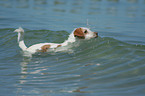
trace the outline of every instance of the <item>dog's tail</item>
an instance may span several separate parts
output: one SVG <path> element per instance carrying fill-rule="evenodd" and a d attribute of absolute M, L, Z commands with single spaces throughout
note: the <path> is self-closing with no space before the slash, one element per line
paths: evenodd
<path fill-rule="evenodd" d="M 19 28 L 14 31 L 14 32 L 18 32 L 18 40 L 19 46 L 24 52 L 27 48 L 25 44 L 23 38 L 24 40 L 24 32 L 23 28 L 19 27 Z"/>

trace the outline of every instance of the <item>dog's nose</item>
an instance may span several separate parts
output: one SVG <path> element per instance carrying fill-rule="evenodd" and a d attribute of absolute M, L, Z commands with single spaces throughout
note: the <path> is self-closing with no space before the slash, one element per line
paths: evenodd
<path fill-rule="evenodd" d="M 96 35 L 98 35 L 98 32 L 95 32 Z"/>
<path fill-rule="evenodd" d="M 94 32 L 96 35 L 96 39 L 98 36 L 98 32 Z"/>

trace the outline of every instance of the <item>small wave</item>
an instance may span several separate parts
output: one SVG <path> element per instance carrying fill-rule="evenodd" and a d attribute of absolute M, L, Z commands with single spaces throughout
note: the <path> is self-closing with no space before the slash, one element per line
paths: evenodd
<path fill-rule="evenodd" d="M 0 32 L 1 58 L 1 62 L 5 62 L 9 63 L 13 62 L 16 63 L 20 62 L 20 66 L 21 74 L 19 74 L 20 78 L 19 83 L 16 84 L 21 88 L 23 86 L 27 87 L 34 86 L 47 88 L 50 92 L 74 92 L 91 93 L 98 92 L 96 93 L 103 92 L 108 93 L 114 90 L 117 92 L 124 92 L 124 90 L 128 90 L 131 92 L 140 90 L 143 90 L 144 81 L 145 79 L 144 74 L 145 62 L 144 64 L 145 58 L 145 45 L 138 45 L 130 44 L 112 38 L 106 37 L 100 37 L 89 40 L 79 40 L 79 41 L 69 45 L 69 48 L 66 48 L 66 51 L 59 52 L 58 50 L 47 54 L 35 54 L 32 58 L 28 58 L 21 56 L 19 48 L 17 42 L 17 34 L 13 33 L 13 29 L 1 29 Z M 25 41 L 28 46 L 36 43 L 43 42 L 51 42 L 61 43 L 68 38 L 69 33 L 65 31 L 61 31 L 39 30 L 26 30 L 25 35 Z M 60 86 L 65 86 L 65 87 L 60 88 Z M 3 69 L 8 71 L 7 68 Z M 39 90 L 40 92 L 43 88 Z M 63 51 L 64 50 L 62 46 Z"/>

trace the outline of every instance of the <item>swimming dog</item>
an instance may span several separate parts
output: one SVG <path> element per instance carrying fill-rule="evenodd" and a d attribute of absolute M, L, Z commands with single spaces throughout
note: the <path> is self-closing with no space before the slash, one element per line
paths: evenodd
<path fill-rule="evenodd" d="M 88 40 L 92 38 L 97 38 L 98 36 L 98 32 L 93 32 L 88 28 L 85 27 L 75 28 L 69 36 L 69 38 L 62 43 L 59 44 L 55 43 L 43 43 L 35 44 L 29 47 L 26 47 L 25 43 L 24 42 L 24 29 L 20 27 L 19 28 L 14 31 L 14 32 L 18 32 L 18 39 L 19 47 L 24 51 L 26 51 L 32 54 L 36 53 L 37 52 L 50 52 L 47 50 L 52 49 L 57 49 L 55 48 L 66 46 L 70 43 L 77 42 L 77 39 L 86 39 Z"/>

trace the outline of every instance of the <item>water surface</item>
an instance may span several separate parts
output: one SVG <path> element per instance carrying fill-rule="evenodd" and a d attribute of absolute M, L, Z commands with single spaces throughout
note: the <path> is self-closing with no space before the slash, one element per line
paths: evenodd
<path fill-rule="evenodd" d="M 144 73 L 145 65 L 145 4 L 145 0 L 50 0 L 1 0 L 0 3 L 0 69 L 0 95 L 5 96 L 76 96 L 80 95 L 85 96 L 94 96 L 98 95 L 105 96 L 144 96 L 145 92 L 145 71 Z M 35 54 L 32 58 L 26 57 L 18 46 L 17 41 L 17 34 L 13 32 L 19 26 L 23 27 L 25 31 L 25 42 L 27 46 L 42 42 L 53 42 L 60 43 L 67 39 L 69 35 L 74 28 L 83 26 L 86 27 L 90 27 L 92 31 L 96 31 L 99 32 L 99 37 L 91 40 L 83 40 L 72 44 L 70 49 L 64 52 L 55 52 L 44 54 Z"/>

